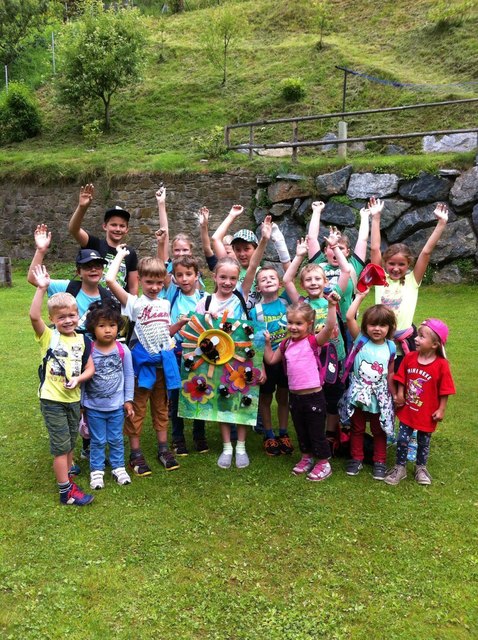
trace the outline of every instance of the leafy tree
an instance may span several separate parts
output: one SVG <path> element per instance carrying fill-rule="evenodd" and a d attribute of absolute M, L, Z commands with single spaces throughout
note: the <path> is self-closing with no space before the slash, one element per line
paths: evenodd
<path fill-rule="evenodd" d="M 203 33 L 203 40 L 206 54 L 211 63 L 222 71 L 222 80 L 221 85 L 225 86 L 227 82 L 228 66 L 228 58 L 230 54 L 230 47 L 234 45 L 239 39 L 242 32 L 246 29 L 247 25 L 245 19 L 241 13 L 227 6 L 220 6 L 214 13 L 211 20 L 207 24 Z"/>
<path fill-rule="evenodd" d="M 84 5 L 84 11 L 80 19 L 65 25 L 60 47 L 61 71 L 57 83 L 59 101 L 73 109 L 81 109 L 99 100 L 103 102 L 105 131 L 110 128 L 110 106 L 112 97 L 119 89 L 124 88 L 138 81 L 143 59 L 143 51 L 146 41 L 144 25 L 137 9 L 125 8 L 116 11 L 112 8 L 106 10 L 100 0 L 87 0 Z"/>
<path fill-rule="evenodd" d="M 34 30 L 39 28 L 45 24 L 51 14 L 51 11 L 59 6 L 57 2 L 50 2 L 47 0 L 0 0 L 0 59 L 3 65 L 10 65 L 18 56 L 26 39 Z"/>
<path fill-rule="evenodd" d="M 319 32 L 319 40 L 316 47 L 320 50 L 323 48 L 323 37 L 326 30 L 330 28 L 332 23 L 331 14 L 331 4 L 329 0 L 313 0 L 311 7 L 314 13 L 313 16 L 314 22 Z"/>

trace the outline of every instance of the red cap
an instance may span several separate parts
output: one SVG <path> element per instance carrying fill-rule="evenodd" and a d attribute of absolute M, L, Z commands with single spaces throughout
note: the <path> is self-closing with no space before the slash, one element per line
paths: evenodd
<path fill-rule="evenodd" d="M 357 291 L 363 292 L 367 289 L 374 285 L 388 286 L 386 278 L 386 274 L 383 268 L 376 264 L 371 263 L 366 265 L 361 273 L 357 283 Z"/>

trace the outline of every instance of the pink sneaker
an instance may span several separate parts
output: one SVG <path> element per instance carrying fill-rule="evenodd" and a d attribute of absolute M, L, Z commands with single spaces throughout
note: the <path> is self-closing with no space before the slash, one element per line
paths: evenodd
<path fill-rule="evenodd" d="M 305 473 L 309 473 L 314 467 L 314 459 L 308 456 L 303 456 L 299 462 L 295 466 L 291 472 L 295 475 L 300 475 Z"/>
<path fill-rule="evenodd" d="M 317 463 L 310 472 L 307 476 L 307 480 L 315 482 L 321 481 L 325 479 L 331 475 L 332 471 L 331 466 L 329 462 Z"/>

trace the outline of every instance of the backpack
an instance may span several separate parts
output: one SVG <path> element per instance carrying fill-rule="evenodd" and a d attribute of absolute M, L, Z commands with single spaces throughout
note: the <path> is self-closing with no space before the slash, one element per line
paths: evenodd
<path fill-rule="evenodd" d="M 239 299 L 242 308 L 247 320 L 250 320 L 250 318 L 245 299 L 242 294 L 238 290 L 234 289 L 232 293 Z M 205 311 L 207 312 L 210 306 L 212 299 L 212 294 L 207 294 L 205 301 Z"/>
<path fill-rule="evenodd" d="M 55 329 L 52 333 L 49 346 L 45 355 L 41 363 L 38 368 L 38 374 L 40 382 L 39 385 L 39 391 L 40 391 L 45 381 L 47 365 L 50 360 L 54 360 L 59 366 L 65 378 L 66 382 L 68 382 L 63 364 L 58 359 L 55 355 L 54 352 L 60 341 L 60 333 Z M 85 347 L 82 356 L 81 371 L 83 372 L 91 352 L 91 348 L 92 342 L 88 337 L 82 334 L 78 334 L 83 336 Z"/>
<path fill-rule="evenodd" d="M 337 381 L 338 367 L 338 360 L 336 348 L 332 343 L 327 343 L 320 347 L 317 343 L 315 336 L 309 333 L 308 340 L 314 354 L 320 378 L 321 386 L 325 383 L 333 384 Z M 285 374 L 287 375 L 287 364 L 285 356 L 285 352 L 290 343 L 291 338 L 287 338 L 281 341 L 279 348 L 281 352 L 283 365 Z"/>
<path fill-rule="evenodd" d="M 124 361 L 125 353 L 123 345 L 120 341 L 116 340 L 116 345 L 119 355 L 123 364 Z M 92 342 L 91 345 L 91 353 L 93 352 L 94 348 L 94 342 Z"/>
<path fill-rule="evenodd" d="M 345 383 L 353 366 L 353 363 L 356 356 L 363 347 L 370 339 L 366 336 L 362 335 L 358 341 L 352 347 L 345 361 L 343 373 L 341 377 L 341 382 Z M 396 348 L 395 344 L 393 340 L 388 339 L 386 340 L 390 353 L 389 364 L 393 362 L 395 358 L 396 352 Z"/>

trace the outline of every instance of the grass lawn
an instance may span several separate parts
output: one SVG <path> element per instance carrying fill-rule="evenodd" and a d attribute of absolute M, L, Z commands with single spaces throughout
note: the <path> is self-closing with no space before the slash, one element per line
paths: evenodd
<path fill-rule="evenodd" d="M 476 333 L 476 287 L 426 287 L 421 291 L 416 319 L 437 315 L 450 325 L 449 357 L 459 393 L 449 401 L 446 419 L 433 438 L 429 468 L 435 482 L 429 487 L 418 486 L 410 477 L 395 488 L 373 481 L 368 467 L 356 478 L 345 476 L 343 460 L 333 460 L 333 477 L 318 486 L 291 475 L 292 458 L 268 459 L 261 451 L 261 439 L 252 432 L 247 440 L 252 465 L 246 470 L 223 471 L 215 465 L 221 442 L 215 424 L 207 425 L 211 453 L 182 458 L 180 470 L 168 474 L 154 462 L 155 446 L 149 421 L 144 432 L 144 450 L 153 467 L 153 476 L 119 488 L 107 477 L 106 490 L 96 493 L 94 505 L 81 509 L 59 507 L 47 439 L 36 398 L 38 354 L 27 314 L 33 290 L 25 281 L 25 267 L 15 269 L 13 288 L 0 290 L 1 397 L 0 428 L 3 461 L 0 494 L 5 512 L 1 523 L 0 628 L 2 638 L 80 638 L 251 639 L 306 640 L 314 638 L 341 639 L 470 639 L 478 637 L 477 466 L 476 365 L 478 349 Z M 86 488 L 88 469 L 83 461 L 79 485 Z"/>

